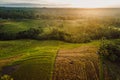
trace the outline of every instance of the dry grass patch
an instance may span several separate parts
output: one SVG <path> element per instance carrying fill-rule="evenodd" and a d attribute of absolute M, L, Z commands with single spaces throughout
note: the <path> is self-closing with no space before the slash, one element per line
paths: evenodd
<path fill-rule="evenodd" d="M 99 80 L 99 58 L 97 54 L 96 55 L 97 48 L 93 46 L 81 46 L 81 47 L 73 49 L 69 50 L 71 49 L 66 50 L 64 49 L 59 50 L 56 60 L 54 73 L 53 76 L 53 80 Z M 108 75 L 105 69 L 105 74 L 106 80 L 110 80 L 109 79 Z"/>

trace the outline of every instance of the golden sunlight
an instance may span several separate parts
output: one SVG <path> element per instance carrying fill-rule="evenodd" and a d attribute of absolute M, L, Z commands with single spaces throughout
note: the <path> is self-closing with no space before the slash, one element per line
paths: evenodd
<path fill-rule="evenodd" d="M 84 8 L 97 8 L 110 7 L 115 6 L 119 4 L 120 4 L 120 1 L 116 0 L 46 0 L 46 2 L 53 4 L 69 4 L 69 7 Z"/>
<path fill-rule="evenodd" d="M 97 8 L 110 7 L 109 4 L 96 2 L 82 2 L 75 4 L 71 4 L 71 7 L 82 8 Z"/>
<path fill-rule="evenodd" d="M 81 0 L 75 0 L 70 3 L 72 6 L 72 7 L 83 8 L 96 8 L 109 7 L 112 5 L 113 5 L 113 1 L 106 1 L 100 0 L 102 1 L 96 0 L 83 0 L 85 1 Z"/>

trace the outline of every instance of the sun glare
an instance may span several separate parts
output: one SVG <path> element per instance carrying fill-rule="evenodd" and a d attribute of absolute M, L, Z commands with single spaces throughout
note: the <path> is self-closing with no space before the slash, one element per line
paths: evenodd
<path fill-rule="evenodd" d="M 109 7 L 114 5 L 118 3 L 119 3 L 119 1 L 113 0 L 108 0 L 110 1 L 106 0 L 48 0 L 47 2 L 58 4 L 69 4 L 69 7 L 84 8 L 98 8 Z"/>
<path fill-rule="evenodd" d="M 71 7 L 80 8 L 98 8 L 107 7 L 104 5 L 94 4 L 90 4 L 84 3 L 86 4 L 72 4 Z"/>
<path fill-rule="evenodd" d="M 85 1 L 81 2 L 80 1 L 77 3 L 71 3 L 71 7 L 82 8 L 97 8 L 110 7 L 109 5 L 110 3 L 99 2 L 95 1 L 89 1 L 83 2 Z"/>

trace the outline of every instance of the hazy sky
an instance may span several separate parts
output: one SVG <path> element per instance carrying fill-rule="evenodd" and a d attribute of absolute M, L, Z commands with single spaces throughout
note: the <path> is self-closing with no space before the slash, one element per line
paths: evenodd
<path fill-rule="evenodd" d="M 0 0 L 0 4 L 16 3 L 28 3 L 43 4 L 51 4 L 49 5 L 54 4 L 68 4 L 72 6 L 73 7 L 120 7 L 120 0 Z"/>

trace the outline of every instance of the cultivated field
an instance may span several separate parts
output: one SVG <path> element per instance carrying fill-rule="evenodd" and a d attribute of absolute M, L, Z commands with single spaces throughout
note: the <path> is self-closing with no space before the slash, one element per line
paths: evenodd
<path fill-rule="evenodd" d="M 56 58 L 55 67 L 53 78 L 53 80 L 100 80 L 100 68 L 99 57 L 97 53 L 97 47 L 93 46 L 94 45 L 90 46 L 92 45 L 88 46 L 84 45 L 74 49 L 61 49 L 59 50 Z M 105 76 L 104 80 L 110 80 L 109 74 L 108 73 L 106 69 L 104 71 L 104 76 Z"/>

